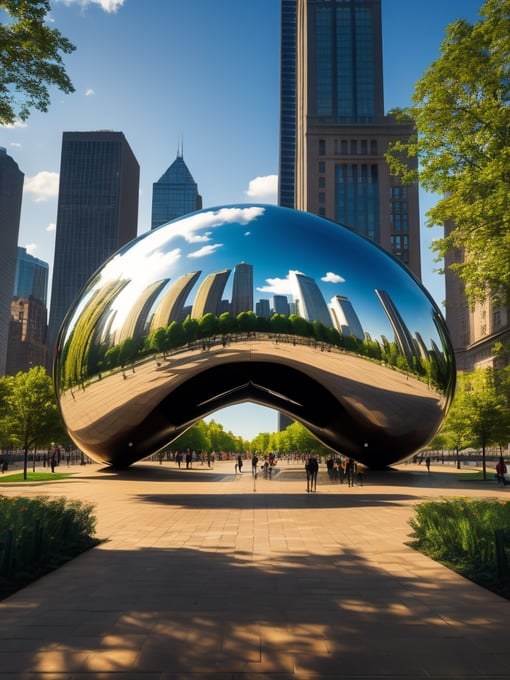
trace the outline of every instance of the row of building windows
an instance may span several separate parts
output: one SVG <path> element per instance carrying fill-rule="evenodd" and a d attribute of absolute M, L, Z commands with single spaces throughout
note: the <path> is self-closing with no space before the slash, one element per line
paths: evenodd
<path fill-rule="evenodd" d="M 343 156 L 350 155 L 365 155 L 378 156 L 378 139 L 334 139 L 334 154 Z M 319 140 L 319 155 L 326 155 L 326 140 Z"/>

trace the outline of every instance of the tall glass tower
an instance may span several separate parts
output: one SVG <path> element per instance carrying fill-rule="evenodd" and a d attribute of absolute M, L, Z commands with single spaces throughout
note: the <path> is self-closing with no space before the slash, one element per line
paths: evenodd
<path fill-rule="evenodd" d="M 18 246 L 15 277 L 14 293 L 14 297 L 23 297 L 27 298 L 31 296 L 40 301 L 45 305 L 47 304 L 48 276 L 49 268 L 47 263 L 31 255 L 27 252 L 26 248 Z"/>
<path fill-rule="evenodd" d="M 60 326 L 74 298 L 96 269 L 111 255 L 123 245 L 136 237 L 138 215 L 139 165 L 122 132 L 106 131 L 91 132 L 63 132 L 55 250 L 48 336 L 50 362 Z"/>
<path fill-rule="evenodd" d="M 384 114 L 382 44 L 381 0 L 281 0 L 281 24 L 279 204 L 317 214 L 345 225 L 374 240 L 405 263 L 420 278 L 420 255 L 418 185 L 402 187 L 398 178 L 390 175 L 384 156 L 390 142 L 408 138 L 413 132 L 412 125 L 399 123 Z"/>
<path fill-rule="evenodd" d="M 0 377 L 5 374 L 9 330 L 16 266 L 17 248 L 21 210 L 24 176 L 17 164 L 7 153 L 5 148 L 0 147 Z"/>
<path fill-rule="evenodd" d="M 174 219 L 202 208 L 202 198 L 199 194 L 197 185 L 185 163 L 181 152 L 172 164 L 153 186 L 152 209 L 151 230 Z"/>

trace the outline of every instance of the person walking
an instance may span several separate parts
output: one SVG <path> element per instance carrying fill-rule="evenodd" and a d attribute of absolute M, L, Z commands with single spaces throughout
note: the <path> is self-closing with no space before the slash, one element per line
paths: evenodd
<path fill-rule="evenodd" d="M 258 462 L 258 458 L 255 453 L 252 457 L 251 461 L 252 465 L 252 473 L 253 477 L 256 477 L 257 475 L 257 468 Z"/>
<path fill-rule="evenodd" d="M 237 458 L 237 466 L 240 474 L 242 474 L 242 470 L 243 464 L 242 456 L 239 454 Z"/>
<path fill-rule="evenodd" d="M 305 467 L 307 475 L 307 492 L 316 492 L 316 485 L 319 466 L 317 459 L 313 454 L 308 459 Z"/>
<path fill-rule="evenodd" d="M 507 467 L 502 456 L 500 458 L 496 466 L 496 477 L 498 484 L 508 485 L 506 484 L 510 483 L 506 480 L 505 475 L 507 472 Z"/>

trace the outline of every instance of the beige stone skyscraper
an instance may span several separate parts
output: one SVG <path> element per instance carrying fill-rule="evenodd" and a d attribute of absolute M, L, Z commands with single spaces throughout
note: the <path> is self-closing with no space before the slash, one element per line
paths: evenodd
<path fill-rule="evenodd" d="M 413 131 L 411 125 L 399 123 L 384 113 L 382 51 L 381 0 L 281 0 L 281 79 L 279 203 L 325 217 L 350 227 L 375 241 L 402 261 L 420 278 L 420 240 L 418 186 L 402 186 L 398 178 L 391 175 L 384 156 L 391 141 L 408 138 Z"/>

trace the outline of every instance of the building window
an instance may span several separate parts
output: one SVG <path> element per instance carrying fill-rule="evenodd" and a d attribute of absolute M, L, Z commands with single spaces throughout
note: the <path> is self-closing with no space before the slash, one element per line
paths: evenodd
<path fill-rule="evenodd" d="M 325 172 L 325 163 L 324 161 L 320 161 L 319 164 L 319 173 L 324 174 Z"/>
<path fill-rule="evenodd" d="M 494 310 L 493 311 L 493 331 L 496 330 L 501 327 L 502 323 L 502 318 L 501 311 L 500 309 L 496 309 Z"/>
<path fill-rule="evenodd" d="M 326 143 L 324 139 L 320 139 L 319 142 L 319 155 L 325 155 L 326 153 Z"/>
<path fill-rule="evenodd" d="M 319 176 L 319 188 L 321 188 L 321 189 L 326 187 L 326 178 L 323 176 Z"/>

